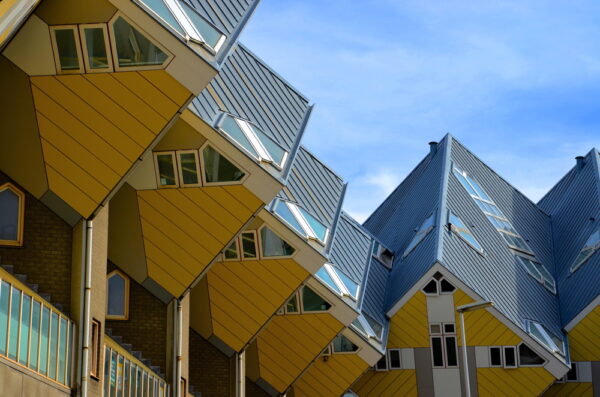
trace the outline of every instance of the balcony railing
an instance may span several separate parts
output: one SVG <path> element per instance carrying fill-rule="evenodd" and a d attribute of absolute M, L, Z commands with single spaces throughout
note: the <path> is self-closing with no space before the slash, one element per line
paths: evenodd
<path fill-rule="evenodd" d="M 168 397 L 170 394 L 170 388 L 169 384 L 120 345 L 105 334 L 104 382 L 104 397 Z"/>
<path fill-rule="evenodd" d="M 65 387 L 71 388 L 72 371 L 73 339 L 75 331 L 74 323 L 64 315 L 9 273 L 0 269 L 0 356 L 49 380 Z"/>

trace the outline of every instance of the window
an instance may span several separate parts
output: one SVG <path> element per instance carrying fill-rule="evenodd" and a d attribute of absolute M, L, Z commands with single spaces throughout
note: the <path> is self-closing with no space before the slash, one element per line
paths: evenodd
<path fill-rule="evenodd" d="M 181 186 L 185 187 L 189 187 L 200 186 L 201 183 L 200 178 L 200 174 L 198 154 L 197 150 L 186 150 L 184 151 L 177 151 L 177 155 L 179 164 L 178 171 L 179 169 L 179 179 L 181 182 Z"/>
<path fill-rule="evenodd" d="M 327 311 L 331 308 L 331 304 L 324 299 L 317 293 L 307 286 L 304 286 L 297 291 L 296 291 L 284 306 L 284 311 L 279 310 L 276 314 L 295 314 L 317 312 L 323 312 Z"/>
<path fill-rule="evenodd" d="M 545 267 L 540 263 L 524 257 L 517 255 L 516 257 L 518 262 L 522 265 L 529 274 L 547 289 L 554 294 L 556 293 L 556 287 L 555 280 Z"/>
<path fill-rule="evenodd" d="M 351 324 L 354 328 L 356 330 L 368 338 L 372 338 L 381 341 L 382 336 L 383 332 L 383 326 L 374 320 L 369 316 L 365 313 L 361 313 Z"/>
<path fill-rule="evenodd" d="M 99 367 L 100 369 L 101 343 L 100 345 L 101 335 L 101 323 L 97 320 L 93 319 L 91 325 L 91 360 L 90 375 L 98 380 L 100 378 Z"/>
<path fill-rule="evenodd" d="M 387 267 L 391 269 L 393 264 L 394 258 L 394 254 L 388 249 L 384 247 L 381 243 L 374 240 L 372 250 L 372 255 L 383 263 Z"/>
<path fill-rule="evenodd" d="M 504 362 L 504 368 L 517 368 L 516 348 L 513 346 L 505 346 L 503 349 L 504 356 L 503 354 Z"/>
<path fill-rule="evenodd" d="M 357 351 L 360 349 L 353 342 L 343 335 L 339 335 L 332 341 L 332 349 L 333 353 L 352 353 Z"/>
<path fill-rule="evenodd" d="M 77 25 L 63 25 L 61 26 L 50 26 L 51 39 L 54 49 L 54 54 L 57 72 L 65 74 L 66 73 L 83 73 L 81 50 Z"/>
<path fill-rule="evenodd" d="M 296 204 L 291 202 L 279 199 L 275 204 L 274 209 L 275 213 L 299 233 L 324 245 L 327 239 L 329 233 L 328 228 L 310 214 L 304 209 Z"/>
<path fill-rule="evenodd" d="M 528 329 L 529 334 L 533 336 L 537 340 L 551 351 L 563 357 L 565 356 L 564 347 L 564 343 L 562 339 L 558 337 L 550 331 L 543 325 L 534 321 L 527 321 Z"/>
<path fill-rule="evenodd" d="M 292 297 L 287 303 L 285 307 L 285 313 L 288 314 L 293 314 L 298 313 L 300 312 L 298 295 L 296 292 Z"/>
<path fill-rule="evenodd" d="M 175 170 L 176 166 L 176 160 L 174 152 L 164 152 L 160 153 L 154 153 L 157 173 L 157 180 L 159 187 L 178 187 L 178 180 L 177 175 Z"/>
<path fill-rule="evenodd" d="M 86 72 L 90 73 L 99 72 L 109 72 L 113 70 L 111 55 L 109 48 L 109 40 L 107 28 L 107 25 L 103 24 L 94 24 L 90 25 L 79 25 L 79 32 L 85 55 L 83 56 Z"/>
<path fill-rule="evenodd" d="M 184 1 L 174 0 L 138 0 L 145 6 L 169 26 L 184 39 L 201 44 L 214 52 L 217 53 L 226 39 L 226 36 Z"/>
<path fill-rule="evenodd" d="M 218 123 L 218 127 L 240 145 L 251 155 L 261 161 L 274 165 L 277 169 L 281 170 L 289 154 L 284 149 L 257 126 L 249 121 L 238 118 L 228 114 L 224 114 Z"/>
<path fill-rule="evenodd" d="M 425 286 L 422 290 L 426 295 L 438 295 L 438 282 L 435 280 L 430 280 Z"/>
<path fill-rule="evenodd" d="M 439 280 L 431 279 L 422 289 L 422 291 L 425 295 L 434 296 L 441 294 L 450 294 L 455 292 L 456 288 L 448 281 L 439 274 Z"/>
<path fill-rule="evenodd" d="M 529 347 L 525 343 L 521 343 L 518 347 L 519 353 L 519 366 L 542 366 L 546 361 L 542 358 Z"/>
<path fill-rule="evenodd" d="M 578 380 L 578 372 L 577 363 L 572 361 L 570 370 L 566 373 L 565 380 L 568 382 L 577 382 Z"/>
<path fill-rule="evenodd" d="M 263 226 L 260 230 L 261 253 L 263 257 L 268 258 L 286 257 L 290 257 L 294 254 L 295 250 L 292 246 L 281 238 L 274 232 L 266 226 Z"/>
<path fill-rule="evenodd" d="M 238 253 L 238 239 L 236 236 L 236 238 L 225 250 L 223 256 L 224 254 L 224 260 L 229 261 L 236 261 L 240 260 Z"/>
<path fill-rule="evenodd" d="M 233 182 L 239 182 L 244 178 L 245 174 L 236 166 L 230 161 L 210 146 L 206 145 L 202 152 L 203 156 L 202 155 L 204 170 L 204 184 L 227 184 Z"/>
<path fill-rule="evenodd" d="M 411 252 L 415 249 L 415 248 L 425 237 L 434 227 L 435 225 L 434 217 L 435 213 L 429 215 L 421 225 L 417 231 L 415 235 L 404 252 L 403 257 L 405 257 Z"/>
<path fill-rule="evenodd" d="M 436 323 L 432 323 L 430 326 L 430 335 L 433 367 L 445 368 L 458 366 L 458 359 L 456 335 L 454 323 L 446 323 L 442 324 Z"/>
<path fill-rule="evenodd" d="M 440 284 L 440 289 L 441 293 L 453 293 L 456 289 L 452 284 L 445 279 L 441 279 Z"/>
<path fill-rule="evenodd" d="M 257 255 L 256 232 L 254 231 L 246 231 L 241 233 L 240 239 L 242 251 L 242 258 L 247 260 L 248 259 L 257 259 Z"/>
<path fill-rule="evenodd" d="M 113 270 L 107 277 L 107 319 L 116 320 L 128 320 L 129 294 L 129 286 L 130 280 L 126 275 L 118 270 Z"/>
<path fill-rule="evenodd" d="M 363 313 L 363 315 L 367 321 L 372 330 L 374 334 L 376 339 L 381 340 L 383 335 L 383 325 L 378 322 L 372 318 L 372 317 L 365 313 Z"/>
<path fill-rule="evenodd" d="M 0 246 L 23 246 L 24 219 L 24 214 L 25 194 L 10 183 L 6 183 L 0 187 Z"/>
<path fill-rule="evenodd" d="M 592 256 L 600 247 L 600 228 L 591 234 L 572 265 L 570 269 L 571 272 L 574 272 Z"/>
<path fill-rule="evenodd" d="M 386 356 L 384 355 L 375 365 L 375 370 L 378 371 L 387 371 L 388 368 L 387 367 L 388 361 Z"/>
<path fill-rule="evenodd" d="M 131 24 L 121 16 L 117 14 L 110 26 L 111 28 L 112 45 L 113 54 L 116 54 L 115 70 L 148 69 L 155 69 L 162 66 L 170 57 L 164 50 L 160 48 Z"/>
<path fill-rule="evenodd" d="M 401 361 L 401 350 L 399 349 L 389 349 L 387 350 L 388 362 L 388 366 L 390 370 L 396 369 L 400 369 L 402 368 Z"/>
<path fill-rule="evenodd" d="M 357 300 L 359 285 L 351 279 L 338 268 L 330 264 L 325 264 L 315 275 L 333 289 L 334 291 L 343 296 L 349 297 L 354 300 Z"/>
<path fill-rule="evenodd" d="M 491 347 L 489 348 L 490 356 L 490 366 L 493 367 L 501 367 L 503 366 L 502 353 L 502 348 L 500 347 Z"/>
<path fill-rule="evenodd" d="M 477 251 L 481 253 L 483 250 L 482 246 L 481 246 L 467 227 L 462 221 L 462 220 L 455 215 L 451 211 L 449 214 L 449 226 L 452 231 L 464 240 Z"/>

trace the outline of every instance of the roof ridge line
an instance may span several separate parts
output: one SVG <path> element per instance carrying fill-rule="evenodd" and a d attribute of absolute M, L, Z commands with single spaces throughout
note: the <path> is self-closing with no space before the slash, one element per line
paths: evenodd
<path fill-rule="evenodd" d="M 436 217 L 437 231 L 436 230 L 437 236 L 435 260 L 441 263 L 443 255 L 443 245 L 444 247 L 443 239 L 444 235 L 443 220 L 446 213 L 447 203 L 447 197 L 451 164 L 451 151 L 454 140 L 453 136 L 449 133 L 445 136 L 446 142 L 443 149 L 444 162 L 442 166 L 441 179 L 442 177 L 438 201 L 438 213 Z"/>
<path fill-rule="evenodd" d="M 226 47 L 221 50 L 217 56 L 216 62 L 221 67 L 232 52 L 235 46 L 239 43 L 239 39 L 243 30 L 245 29 L 249 21 L 254 14 L 261 0 L 254 0 L 248 8 L 236 27 L 227 40 Z"/>

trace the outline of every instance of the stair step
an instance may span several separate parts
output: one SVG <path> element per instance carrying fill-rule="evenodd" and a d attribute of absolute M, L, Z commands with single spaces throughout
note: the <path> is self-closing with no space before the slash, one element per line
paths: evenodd
<path fill-rule="evenodd" d="M 152 363 L 150 359 L 142 358 L 141 360 L 147 367 L 151 367 L 152 365 Z"/>
<path fill-rule="evenodd" d="M 105 334 L 111 337 L 112 337 L 112 329 L 110 328 L 105 328 Z"/>
<path fill-rule="evenodd" d="M 51 301 L 51 295 L 47 293 L 41 292 L 43 293 L 39 293 L 40 297 L 49 302 Z"/>
<path fill-rule="evenodd" d="M 22 283 L 26 284 L 27 282 L 27 276 L 23 274 L 15 274 L 14 276 Z"/>
<path fill-rule="evenodd" d="M 123 342 L 123 340 L 121 336 L 112 336 L 112 339 L 116 342 L 120 344 L 124 343 Z"/>
<path fill-rule="evenodd" d="M 28 287 L 34 291 L 34 292 L 39 293 L 39 285 L 37 284 L 28 284 Z"/>
<path fill-rule="evenodd" d="M 14 266 L 12 265 L 1 265 L 2 268 L 6 271 L 12 275 L 13 273 L 14 275 Z"/>
<path fill-rule="evenodd" d="M 133 351 L 131 352 L 133 356 L 137 359 L 141 361 L 142 359 L 142 355 L 140 351 Z"/>

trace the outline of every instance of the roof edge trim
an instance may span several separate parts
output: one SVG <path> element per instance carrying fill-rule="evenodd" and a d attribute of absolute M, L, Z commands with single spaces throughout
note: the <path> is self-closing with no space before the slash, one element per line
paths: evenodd
<path fill-rule="evenodd" d="M 600 304 L 600 295 L 598 295 L 567 324 L 565 325 L 564 330 L 568 333 L 582 320 L 592 311 Z"/>
<path fill-rule="evenodd" d="M 442 261 L 443 251 L 443 244 L 444 230 L 442 223 L 446 215 L 447 209 L 447 197 L 451 164 L 451 151 L 454 138 L 449 132 L 443 139 L 446 140 L 443 151 L 444 161 L 442 168 L 441 183 L 438 206 L 438 212 L 436 215 L 437 230 L 434 232 L 437 233 L 436 252 L 435 261 Z"/>
<path fill-rule="evenodd" d="M 238 24 L 234 31 L 232 33 L 227 42 L 225 47 L 219 52 L 216 58 L 216 62 L 219 66 L 224 62 L 237 42 L 241 33 L 253 15 L 255 11 L 261 0 L 254 0 L 251 6 L 247 9 L 245 14 Z"/>
<path fill-rule="evenodd" d="M 338 204 L 334 217 L 333 222 L 331 228 L 331 235 L 329 239 L 325 248 L 325 253 L 328 258 L 335 239 L 341 217 L 342 209 L 347 189 L 348 184 L 346 181 L 343 185 Z"/>
<path fill-rule="evenodd" d="M 309 106 L 305 114 L 297 134 L 294 144 L 289 153 L 289 158 L 285 167 L 283 171 L 282 177 L 283 181 L 287 182 L 287 180 L 295 162 L 305 131 L 313 111 L 314 105 L 309 105 Z"/>

